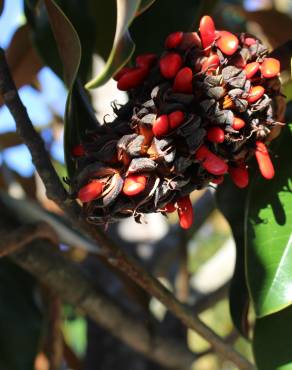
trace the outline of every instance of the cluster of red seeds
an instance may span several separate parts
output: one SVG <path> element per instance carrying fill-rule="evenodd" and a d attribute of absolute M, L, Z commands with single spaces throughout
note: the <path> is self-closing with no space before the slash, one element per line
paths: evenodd
<path fill-rule="evenodd" d="M 279 80 L 280 64 L 278 60 L 268 57 L 268 51 L 256 37 L 245 34 L 235 35 L 227 31 L 217 31 L 211 17 L 205 16 L 201 19 L 199 32 L 176 32 L 169 35 L 165 42 L 165 52 L 159 57 L 152 53 L 136 57 L 136 67 L 125 67 L 115 76 L 119 90 L 128 91 L 130 98 L 130 108 L 116 110 L 117 119 L 85 137 L 83 142 L 73 149 L 78 174 L 72 183 L 73 192 L 84 204 L 84 210 L 89 221 L 98 223 L 107 222 L 132 215 L 139 221 L 141 214 L 159 211 L 165 213 L 177 210 L 182 228 L 190 228 L 193 219 L 192 206 L 189 196 L 191 191 L 202 188 L 212 182 L 218 184 L 224 180 L 224 175 L 228 173 L 236 186 L 243 189 L 250 182 L 246 161 L 255 154 L 261 174 L 268 180 L 274 177 L 274 168 L 265 143 L 272 129 L 278 125 L 279 114 L 280 84 Z"/>

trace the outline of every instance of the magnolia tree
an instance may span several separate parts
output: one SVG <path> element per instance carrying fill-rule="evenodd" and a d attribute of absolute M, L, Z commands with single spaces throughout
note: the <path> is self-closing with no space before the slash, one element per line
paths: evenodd
<path fill-rule="evenodd" d="M 291 237 L 291 170 L 289 155 L 291 140 L 289 108 L 285 118 L 286 94 L 289 98 L 291 42 L 289 38 L 290 17 L 273 9 L 249 13 L 237 5 L 206 1 L 118 0 L 114 1 L 24 0 L 25 22 L 15 33 L 6 51 L 1 50 L 0 69 L 1 103 L 7 106 L 15 121 L 18 132 L 4 135 L 0 142 L 5 148 L 19 144 L 19 136 L 28 148 L 46 194 L 35 191 L 36 178 L 26 179 L 1 166 L 5 173 L 1 196 L 2 214 L 0 221 L 2 233 L 0 270 L 1 276 L 0 367 L 11 370 L 52 369 L 202 369 L 233 369 L 292 370 L 291 334 L 292 322 L 291 299 L 292 260 Z M 210 293 L 198 294 L 190 284 L 190 264 L 192 260 L 188 247 L 215 208 L 222 213 L 229 223 L 236 246 L 236 261 L 232 279 Z M 52 158 L 40 132 L 35 129 L 18 94 L 18 88 L 34 82 L 38 71 L 46 64 L 63 80 L 68 90 L 64 119 L 64 143 L 65 165 Z M 140 225 L 149 213 L 157 213 L 171 222 L 166 236 L 147 245 L 149 257 L 139 251 L 139 245 L 118 234 L 118 224 L 131 216 Z M 112 105 L 106 109 L 116 116 L 111 122 L 99 122 L 94 111 L 91 91 L 107 83 L 112 78 L 117 81 L 111 95 Z M 228 296 L 233 327 L 218 336 L 216 325 L 207 324 L 200 314 L 209 311 Z M 70 315 L 81 317 L 87 324 L 87 342 L 80 357 L 76 345 L 85 331 L 69 335 L 65 322 Z M 7 181 L 7 170 L 25 193 L 25 200 L 11 197 L 11 181 Z M 190 340 L 189 334 L 195 332 L 209 344 L 202 351 L 196 348 L 197 339 Z M 104 66 L 92 73 L 92 61 L 97 54 L 105 60 Z M 126 91 L 129 100 L 123 105 L 115 101 L 118 90 Z M 249 19 L 262 26 L 261 35 L 252 33 L 249 28 Z M 223 7 L 232 14 L 241 15 L 242 20 L 224 19 Z M 271 38 L 271 33 L 286 24 L 287 31 Z M 162 303 L 165 311 L 153 307 L 154 299 Z M 162 275 L 168 282 L 168 288 L 158 279 Z M 215 271 L 210 279 L 219 280 L 219 274 Z M 227 255 L 225 265 L 232 264 Z"/>

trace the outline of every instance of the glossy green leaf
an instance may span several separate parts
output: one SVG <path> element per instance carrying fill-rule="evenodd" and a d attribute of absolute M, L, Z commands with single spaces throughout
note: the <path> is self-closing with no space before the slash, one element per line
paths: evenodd
<path fill-rule="evenodd" d="M 7 259 L 5 258 L 0 260 L 0 354 L 0 369 L 15 370 L 32 370 L 34 367 L 34 359 L 37 354 L 39 344 L 41 337 L 41 315 L 39 310 L 36 305 L 34 296 L 35 282 L 30 275 L 19 268 Z"/>
<path fill-rule="evenodd" d="M 230 225 L 236 246 L 236 262 L 233 276 L 231 282 L 229 296 L 230 313 L 234 325 L 243 336 L 248 337 L 249 326 L 247 317 L 249 305 L 249 298 L 245 275 L 245 261 L 244 238 L 244 212 L 247 193 L 247 189 L 239 189 L 233 184 L 230 178 L 226 176 L 224 182 L 216 189 L 216 198 L 218 206 L 220 210 Z"/>
<path fill-rule="evenodd" d="M 111 52 L 107 60 L 104 68 L 100 74 L 86 84 L 86 88 L 90 89 L 95 88 L 102 85 L 108 81 L 120 68 L 128 62 L 132 55 L 135 47 L 133 42 L 128 31 L 129 26 L 136 14 L 139 8 L 140 4 L 140 0 L 117 0 L 117 18 L 115 36 L 114 41 Z"/>
<path fill-rule="evenodd" d="M 262 317 L 279 311 L 292 303 L 292 188 L 291 145 L 292 141 L 291 126 L 284 128 L 280 136 L 271 147 L 271 151 L 276 172 L 275 179 L 268 181 L 258 176 L 252 186 L 248 199 L 246 221 L 246 260 L 248 284 L 257 316 Z"/>
<path fill-rule="evenodd" d="M 64 80 L 68 87 L 71 88 L 75 79 L 76 78 L 81 59 L 81 47 L 80 43 L 79 38 L 74 28 L 69 20 L 58 5 L 52 0 L 44 0 L 47 11 L 58 49 L 62 62 L 63 66 Z"/>
<path fill-rule="evenodd" d="M 274 314 L 261 318 L 257 319 L 255 324 L 253 346 L 254 354 L 258 370 L 292 370 L 292 341 L 291 337 L 292 327 L 292 308 L 291 306 L 283 310 Z"/>

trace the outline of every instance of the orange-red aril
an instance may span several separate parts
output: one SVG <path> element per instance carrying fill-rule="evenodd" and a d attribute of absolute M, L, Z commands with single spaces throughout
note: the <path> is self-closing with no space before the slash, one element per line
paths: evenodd
<path fill-rule="evenodd" d="M 224 160 L 210 151 L 205 145 L 201 145 L 201 146 L 197 151 L 195 154 L 195 159 L 201 161 L 201 166 L 205 169 L 210 173 L 217 176 L 222 175 L 226 173 L 228 169 L 228 167 Z"/>
<path fill-rule="evenodd" d="M 244 69 L 246 73 L 246 76 L 248 79 L 252 77 L 256 74 L 259 69 L 260 65 L 258 62 L 251 62 L 246 65 Z"/>
<path fill-rule="evenodd" d="M 229 56 L 234 54 L 238 47 L 238 42 L 239 44 L 238 38 L 233 34 L 227 31 L 219 31 L 219 37 L 216 43 L 218 47 L 224 54 L 229 55 Z"/>
<path fill-rule="evenodd" d="M 264 87 L 259 85 L 260 86 L 254 86 L 250 89 L 248 98 L 247 99 L 249 103 L 253 103 L 260 99 L 263 95 L 265 91 Z"/>
<path fill-rule="evenodd" d="M 228 171 L 230 175 L 232 180 L 236 186 L 240 188 L 244 188 L 248 185 L 249 181 L 249 176 L 247 168 L 244 166 L 235 167 L 230 165 Z"/>
<path fill-rule="evenodd" d="M 172 129 L 174 129 L 180 126 L 183 122 L 185 118 L 185 114 L 181 111 L 175 111 L 171 113 L 168 116 L 170 127 Z"/>
<path fill-rule="evenodd" d="M 185 196 L 177 200 L 177 209 L 179 218 L 180 226 L 184 229 L 188 229 L 192 226 L 193 220 L 193 210 L 191 201 L 189 196 Z"/>
<path fill-rule="evenodd" d="M 159 62 L 160 71 L 163 77 L 167 79 L 171 79 L 175 77 L 179 70 L 180 70 L 183 63 L 182 57 L 177 53 L 168 53 L 161 58 Z"/>
<path fill-rule="evenodd" d="M 183 38 L 183 32 L 179 31 L 178 32 L 174 32 L 168 35 L 165 41 L 165 48 L 168 49 L 172 49 L 177 47 L 181 42 Z"/>
<path fill-rule="evenodd" d="M 263 142 L 257 141 L 256 143 L 256 147 L 255 154 L 260 171 L 263 177 L 267 179 L 271 179 L 273 178 L 275 173 L 274 168 L 274 167 L 270 158 L 270 156 L 266 146 Z"/>
<path fill-rule="evenodd" d="M 273 58 L 265 58 L 262 64 L 261 65 L 261 70 L 262 76 L 266 78 L 270 78 L 274 77 L 278 75 L 280 71 L 280 63 L 277 59 Z"/>
<path fill-rule="evenodd" d="M 170 127 L 169 120 L 167 115 L 161 115 L 153 122 L 152 131 L 154 135 L 154 136 L 158 137 L 166 135 L 169 131 Z"/>
<path fill-rule="evenodd" d="M 145 78 L 146 77 L 148 73 L 148 69 L 144 67 L 135 67 L 130 70 L 126 72 L 122 75 L 118 81 L 118 82 L 117 86 L 119 90 L 126 91 L 133 88 L 137 87 L 143 83 Z"/>
<path fill-rule="evenodd" d="M 219 56 L 216 54 L 210 56 L 203 62 L 202 66 L 201 71 L 204 72 L 208 71 L 209 72 L 216 70 L 219 65 Z"/>
<path fill-rule="evenodd" d="M 242 119 L 238 117 L 234 117 L 233 122 L 231 127 L 235 130 L 239 130 L 245 126 L 245 121 Z"/>
<path fill-rule="evenodd" d="M 123 192 L 125 195 L 132 196 L 136 195 L 144 191 L 146 186 L 147 180 L 146 176 L 142 175 L 130 175 L 125 179 L 123 187 Z"/>
<path fill-rule="evenodd" d="M 136 64 L 139 68 L 140 67 L 150 68 L 156 60 L 157 58 L 156 54 L 152 53 L 145 53 L 147 54 L 142 54 L 137 56 L 136 59 Z"/>
<path fill-rule="evenodd" d="M 201 39 L 202 44 L 202 48 L 205 49 L 212 45 L 214 41 L 216 36 L 215 31 L 215 25 L 213 19 L 209 16 L 206 15 L 201 18 L 199 28 Z"/>
<path fill-rule="evenodd" d="M 101 195 L 103 189 L 103 185 L 100 181 L 96 180 L 93 180 L 93 181 L 84 186 L 80 189 L 78 193 L 78 197 L 82 203 L 86 203 L 91 201 L 97 198 Z"/>
<path fill-rule="evenodd" d="M 173 86 L 173 90 L 174 92 L 185 93 L 187 94 L 192 93 L 192 83 L 193 73 L 190 67 L 184 67 L 179 71 L 175 77 L 174 83 Z"/>
<path fill-rule="evenodd" d="M 207 130 L 207 139 L 211 142 L 218 143 L 222 143 L 224 140 L 224 130 L 217 126 L 213 126 Z"/>

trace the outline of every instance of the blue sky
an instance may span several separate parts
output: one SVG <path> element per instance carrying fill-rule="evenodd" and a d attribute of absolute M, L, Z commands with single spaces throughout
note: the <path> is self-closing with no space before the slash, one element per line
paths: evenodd
<path fill-rule="evenodd" d="M 35 126 L 42 126 L 47 124 L 52 118 L 52 110 L 63 117 L 66 97 L 66 91 L 61 81 L 47 68 L 43 68 L 39 73 L 38 77 L 42 87 L 41 94 L 29 86 L 23 87 L 20 91 L 20 96 L 28 111 L 30 118 Z M 22 0 L 14 0 L 12 1 L 5 1 L 5 7 L 0 20 L 0 46 L 5 49 L 8 46 L 13 34 L 20 24 L 24 23 Z M 25 176 L 29 176 L 33 173 L 34 169 L 31 163 L 31 157 L 24 144 L 15 148 L 12 148 L 2 151 L 1 161 L 4 159 L 9 166 Z M 0 134 L 4 132 L 15 130 L 15 125 L 13 119 L 5 106 L 0 109 Z M 62 143 L 58 142 L 52 149 L 52 156 L 63 162 L 63 152 Z"/>

